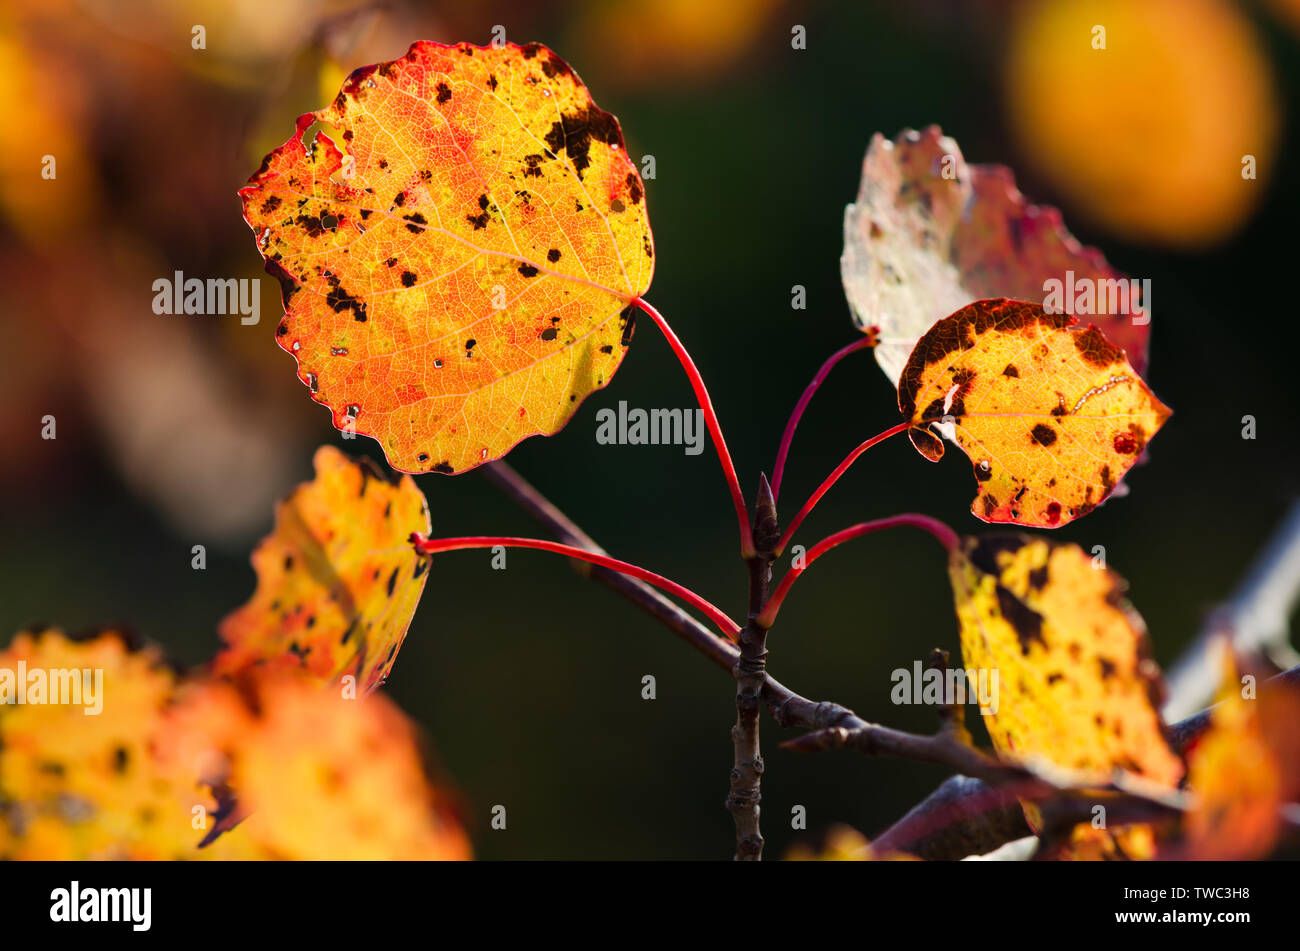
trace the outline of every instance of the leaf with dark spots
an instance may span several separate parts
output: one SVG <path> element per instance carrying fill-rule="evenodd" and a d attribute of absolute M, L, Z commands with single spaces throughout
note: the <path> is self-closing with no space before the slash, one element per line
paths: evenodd
<path fill-rule="evenodd" d="M 590 151 L 593 142 L 621 148 L 623 142 L 620 128 L 616 119 L 593 104 L 588 104 L 575 111 L 565 114 L 555 121 L 544 138 L 545 144 L 556 155 L 565 152 L 580 180 L 591 164 Z"/>
<path fill-rule="evenodd" d="M 998 672 L 997 709 L 981 711 L 991 740 L 1000 758 L 1028 764 L 1044 759 L 1059 768 L 1077 773 L 1080 782 L 1109 782 L 1113 769 L 1124 768 L 1165 787 L 1176 787 L 1183 774 L 1183 763 L 1167 744 L 1159 714 L 1161 688 L 1159 672 L 1151 660 L 1144 625 L 1123 597 L 1123 581 L 1109 569 L 1095 567 L 1091 557 L 1080 547 L 1031 536 L 1006 534 L 966 540 L 950 559 L 950 574 L 960 629 L 964 667 Z"/>
<path fill-rule="evenodd" d="M 1034 642 L 1046 648 L 1042 635 L 1042 616 L 1028 607 L 1006 588 L 999 584 L 994 587 L 999 610 L 1015 632 L 1022 652 L 1027 657 Z"/>
<path fill-rule="evenodd" d="M 1047 313 L 1040 305 L 996 299 L 977 301 L 936 323 L 917 343 L 899 379 L 899 408 L 911 425 L 909 436 L 917 450 L 933 461 L 943 456 L 943 445 L 935 430 L 956 443 L 974 463 L 978 492 L 971 511 L 984 520 L 1056 528 L 1086 514 L 1103 501 L 1133 463 L 1146 440 L 1161 427 L 1171 413 L 1094 327 L 1081 331 L 1071 316 Z M 1108 362 L 1101 355 L 1117 355 L 1120 363 Z"/>
<path fill-rule="evenodd" d="M 330 289 L 326 296 L 326 303 L 337 313 L 349 309 L 353 314 L 353 319 L 359 322 L 363 322 L 367 320 L 366 306 L 365 302 L 352 295 L 340 285 L 338 278 L 331 275 L 329 277 Z"/>
<path fill-rule="evenodd" d="M 614 319 L 648 289 L 653 271 L 653 249 L 642 187 L 614 118 L 598 108 L 576 74 L 544 46 L 527 58 L 520 46 L 478 47 L 416 43 L 403 59 L 352 73 L 332 106 L 299 118 L 296 134 L 269 156 L 241 193 L 246 219 L 256 232 L 265 260 L 277 261 L 294 285 L 309 288 L 287 303 L 281 344 L 316 376 L 315 400 L 330 406 L 335 424 L 377 439 L 392 466 L 405 471 L 432 471 L 441 460 L 458 473 L 500 457 L 525 437 L 556 432 L 572 418 L 581 399 L 613 378 L 631 334 L 630 321 Z M 545 317 L 563 312 L 565 333 L 550 341 L 539 336 Z M 302 224 L 284 223 L 284 205 L 300 200 Z M 310 149 L 301 138 L 315 122 L 342 133 L 319 133 Z M 477 347 L 449 353 L 447 341 L 478 339 Z M 390 281 L 375 278 L 386 266 L 400 268 Z M 391 293 L 398 288 L 420 288 L 419 294 Z M 348 240 L 325 227 L 332 221 Z M 615 200 L 625 209 L 610 215 Z"/>
<path fill-rule="evenodd" d="M 257 547 L 252 559 L 259 581 L 250 601 L 223 620 L 219 631 L 226 646 L 214 663 L 217 673 L 235 674 L 255 666 L 275 666 L 296 652 L 306 673 L 323 682 L 332 682 L 359 669 L 357 688 L 368 692 L 386 678 L 392 665 L 383 661 L 388 648 L 400 646 L 424 587 L 424 579 L 414 583 L 413 565 L 423 559 L 405 543 L 411 532 L 429 530 L 426 501 L 410 477 L 384 473 L 369 459 L 354 461 L 333 448 L 323 447 L 315 453 L 316 479 L 300 486 L 277 507 L 275 530 Z M 348 636 L 356 628 L 370 632 L 365 640 Z M 288 612 L 276 612 L 274 604 L 294 605 Z"/>
<path fill-rule="evenodd" d="M 1056 433 L 1051 426 L 1041 423 L 1034 425 L 1030 433 L 1033 440 L 1036 444 L 1046 447 L 1053 445 L 1057 439 Z"/>

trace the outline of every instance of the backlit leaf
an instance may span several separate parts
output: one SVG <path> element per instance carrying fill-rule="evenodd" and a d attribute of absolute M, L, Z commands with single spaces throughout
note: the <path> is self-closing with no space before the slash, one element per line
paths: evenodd
<path fill-rule="evenodd" d="M 295 671 L 258 669 L 237 681 L 184 681 L 151 649 L 133 649 L 115 632 L 73 641 L 54 630 L 20 635 L 0 655 L 0 697 L 18 680 L 28 684 L 27 703 L 0 703 L 0 860 L 407 859 L 466 858 L 469 845 L 443 785 L 428 776 L 421 742 L 409 720 L 383 695 L 349 700 Z M 102 688 L 77 696 L 31 693 L 39 670 L 50 684 L 50 673 L 102 676 Z M 201 847 L 219 826 L 228 830 Z"/>
<path fill-rule="evenodd" d="M 167 762 L 196 764 L 208 781 L 229 784 L 247 818 L 221 838 L 248 839 L 270 858 L 305 860 L 401 860 L 464 859 L 470 856 L 469 844 L 446 793 L 428 777 L 415 727 L 383 693 L 352 700 L 290 671 L 259 671 L 240 679 L 238 685 L 219 681 L 195 684 L 183 691 L 168 719 L 160 753 Z"/>
<path fill-rule="evenodd" d="M 1039 305 L 1001 299 L 978 301 L 941 320 L 920 341 L 906 363 L 899 385 L 899 407 L 912 426 L 908 433 L 917 450 L 933 461 L 943 456 L 943 445 L 935 430 L 955 440 L 972 461 L 979 491 L 971 510 L 981 520 L 1055 528 L 1089 512 L 1106 498 L 1170 414 L 1123 356 L 1093 325 L 1082 331 L 1072 316 L 1047 314 Z"/>
<path fill-rule="evenodd" d="M 214 660 L 215 673 L 232 674 L 257 664 L 300 667 L 318 681 L 331 682 L 346 674 L 355 676 L 358 693 L 372 690 L 387 678 L 426 583 L 429 558 L 416 554 L 408 540 L 412 531 L 427 533 L 431 526 L 426 500 L 409 475 L 389 480 L 368 460 L 354 461 L 328 445 L 315 452 L 316 478 L 302 485 L 277 506 L 274 531 L 261 542 L 251 558 L 259 580 L 251 600 L 221 621 L 220 633 L 227 646 Z"/>
<path fill-rule="evenodd" d="M 1001 297 L 1044 303 L 1051 279 L 1076 288 L 1093 281 L 1093 310 L 1107 309 L 1091 317 L 1111 342 L 1125 350 L 1130 364 L 1140 373 L 1145 372 L 1150 314 L 1136 313 L 1139 297 L 1131 300 L 1128 278 L 1111 268 L 1097 249 L 1083 246 L 1067 230 L 1057 209 L 1030 204 L 1016 187 L 1013 172 L 1001 165 L 967 165 L 955 141 L 933 125 L 921 132 L 906 130 L 892 142 L 876 133 L 865 156 L 857 202 L 846 207 L 841 275 L 855 321 L 862 329 L 879 326 L 881 339 L 874 352 L 882 368 L 895 386 L 917 340 L 938 321 L 974 300 Z M 1068 301 L 1088 306 L 1078 294 L 1068 294 Z"/>
<path fill-rule="evenodd" d="M 1268 857 L 1280 840 L 1282 829 L 1281 808 L 1300 799 L 1300 691 L 1288 684 L 1261 684 L 1257 697 L 1246 698 L 1233 661 L 1225 651 L 1224 678 L 1208 731 L 1189 750 L 1189 786 L 1197 799 L 1185 822 L 1185 853 L 1173 856 L 1209 860 L 1248 860 Z"/>
<path fill-rule="evenodd" d="M 410 472 L 460 472 L 503 455 L 527 435 L 555 433 L 571 418 L 582 398 L 608 383 L 622 359 L 635 325 L 629 303 L 648 289 L 653 269 L 653 249 L 641 182 L 614 117 L 596 107 L 587 89 L 566 63 L 540 44 L 494 48 L 419 42 L 402 59 L 352 72 L 332 106 L 299 118 L 295 136 L 269 156 L 239 195 L 269 270 L 281 279 L 287 313 L 276 331 L 278 343 L 293 355 L 314 399 L 331 407 L 335 425 L 377 438 L 393 467 Z M 305 145 L 302 136 L 315 121 L 327 126 Z"/>
<path fill-rule="evenodd" d="M 1122 581 L 1108 569 L 1097 567 L 1080 547 L 1023 535 L 1005 534 L 967 540 L 951 557 L 950 568 L 965 668 L 997 673 L 996 711 L 985 711 L 984 722 L 996 751 L 1005 758 L 1030 764 L 1036 759 L 1104 784 L 1118 768 L 1139 775 L 1154 783 L 1172 787 L 1183 777 L 1183 764 L 1166 742 L 1159 713 L 1160 672 L 1149 656 L 1144 624 L 1124 599 Z"/>
<path fill-rule="evenodd" d="M 219 839 L 210 849 L 197 849 L 205 831 L 192 825 L 195 806 L 212 816 L 219 804 L 208 789 L 200 787 L 193 772 L 161 765 L 154 755 L 164 711 L 173 698 L 177 677 L 153 649 L 132 650 L 119 634 L 108 632 L 75 642 L 54 629 L 35 634 L 21 633 L 0 654 L 0 695 L 6 674 L 30 684 L 34 671 L 60 671 L 86 682 L 82 671 L 91 670 L 91 692 L 79 695 L 80 703 L 50 702 L 58 698 L 47 692 L 40 703 L 0 703 L 0 859 L 51 860 L 123 859 L 151 860 L 260 857 L 256 847 L 243 838 Z M 95 671 L 102 671 L 102 689 L 95 690 Z"/>

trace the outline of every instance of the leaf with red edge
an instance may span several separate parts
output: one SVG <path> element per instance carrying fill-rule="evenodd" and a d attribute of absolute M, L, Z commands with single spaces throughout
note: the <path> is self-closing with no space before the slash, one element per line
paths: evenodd
<path fill-rule="evenodd" d="M 956 442 L 971 459 L 979 491 L 971 509 L 980 520 L 1057 528 L 1091 511 L 1104 501 L 1172 411 L 1157 399 L 1126 359 L 1123 351 L 1109 343 L 1094 325 L 1082 330 L 1071 316 L 1046 313 L 1040 305 L 997 299 L 978 301 L 941 320 L 922 337 L 906 363 L 899 384 L 899 404 L 915 448 L 934 462 L 943 456 L 943 443 L 935 431 Z"/>
<path fill-rule="evenodd" d="M 625 149 L 618 121 L 595 105 L 586 87 L 565 62 L 540 44 L 494 48 L 417 42 L 402 59 L 353 71 L 330 107 L 300 117 L 294 137 L 270 154 L 239 195 L 269 271 L 281 280 L 286 312 L 276 331 L 278 343 L 293 355 L 314 399 L 331 407 L 335 426 L 377 438 L 392 466 L 407 472 L 461 472 L 499 457 L 529 435 L 556 433 L 572 416 L 581 400 L 613 378 L 633 334 L 632 301 L 647 291 L 653 272 L 653 248 L 641 179 Z M 304 144 L 303 135 L 316 121 L 333 129 Z"/>
<path fill-rule="evenodd" d="M 875 350 L 878 362 L 895 385 L 916 341 L 939 320 L 976 299 L 1000 297 L 1043 303 L 1047 296 L 1046 281 L 1092 282 L 1108 309 L 1131 289 L 1126 277 L 1109 265 L 1098 249 L 1082 246 L 1065 227 L 1057 209 L 1031 204 L 1016 187 L 1013 172 L 1002 165 L 967 165 L 956 142 L 932 125 L 923 131 L 904 130 L 893 142 L 876 133 L 864 159 L 859 195 L 845 210 L 842 279 L 855 321 L 863 330 L 879 326 L 881 339 Z M 1137 301 L 1127 301 L 1127 313 L 1111 312 L 1090 317 L 1112 343 L 1125 350 L 1130 365 L 1140 374 L 1146 370 L 1149 312 L 1138 312 Z"/>
<path fill-rule="evenodd" d="M 302 485 L 277 506 L 274 531 L 261 542 L 251 558 L 259 580 L 251 600 L 222 620 L 219 631 L 227 646 L 213 661 L 216 674 L 234 674 L 253 666 L 300 667 L 318 681 L 331 682 L 346 674 L 355 675 L 358 692 L 368 692 L 382 683 L 390 672 L 428 578 L 429 557 L 416 554 L 408 540 L 411 532 L 429 532 L 430 520 L 426 500 L 409 475 L 390 480 L 368 459 L 355 461 L 328 445 L 315 452 L 316 478 Z"/>

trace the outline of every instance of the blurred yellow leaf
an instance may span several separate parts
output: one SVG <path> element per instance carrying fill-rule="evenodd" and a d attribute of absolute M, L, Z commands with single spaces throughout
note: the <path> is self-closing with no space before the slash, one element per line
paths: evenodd
<path fill-rule="evenodd" d="M 819 849 L 815 849 L 803 842 L 796 843 L 789 848 L 785 857 L 786 861 L 915 861 L 916 857 L 900 852 L 890 852 L 877 854 L 866 837 L 850 826 L 840 824 L 832 827 L 827 833 Z"/>
<path fill-rule="evenodd" d="M 260 670 L 230 681 L 180 681 L 152 649 L 132 650 L 116 632 L 74 642 L 54 630 L 18 636 L 0 655 L 0 859 L 49 860 L 126 859 L 468 859 L 470 846 L 444 790 L 431 780 L 415 728 L 392 702 L 380 696 L 350 700 L 293 670 Z M 75 695 L 25 692 L 19 705 L 14 684 L 36 684 L 42 680 L 90 687 Z M 242 823 L 226 822 L 232 789 Z M 217 828 L 229 829 L 201 849 L 200 842 Z"/>
<path fill-rule="evenodd" d="M 56 670 L 80 678 L 83 670 L 91 671 L 90 690 L 80 696 L 80 703 L 50 702 L 0 705 L 0 859 L 120 859 L 149 860 L 256 857 L 257 849 L 245 839 L 220 839 L 211 849 L 198 850 L 206 825 L 194 826 L 195 807 L 201 807 L 200 820 L 208 824 L 219 803 L 193 777 L 161 765 L 152 754 L 163 712 L 172 699 L 177 678 L 153 649 L 131 650 L 118 633 L 104 633 L 87 640 L 72 641 L 55 629 L 37 633 L 21 633 L 0 654 L 0 674 Z"/>

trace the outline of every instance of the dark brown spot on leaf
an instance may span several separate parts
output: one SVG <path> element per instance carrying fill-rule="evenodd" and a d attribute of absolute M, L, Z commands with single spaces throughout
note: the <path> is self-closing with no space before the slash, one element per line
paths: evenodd
<path fill-rule="evenodd" d="M 1045 447 L 1053 445 L 1057 440 L 1057 434 L 1051 426 L 1040 423 L 1035 425 L 1031 431 L 1031 436 L 1034 442 Z"/>

